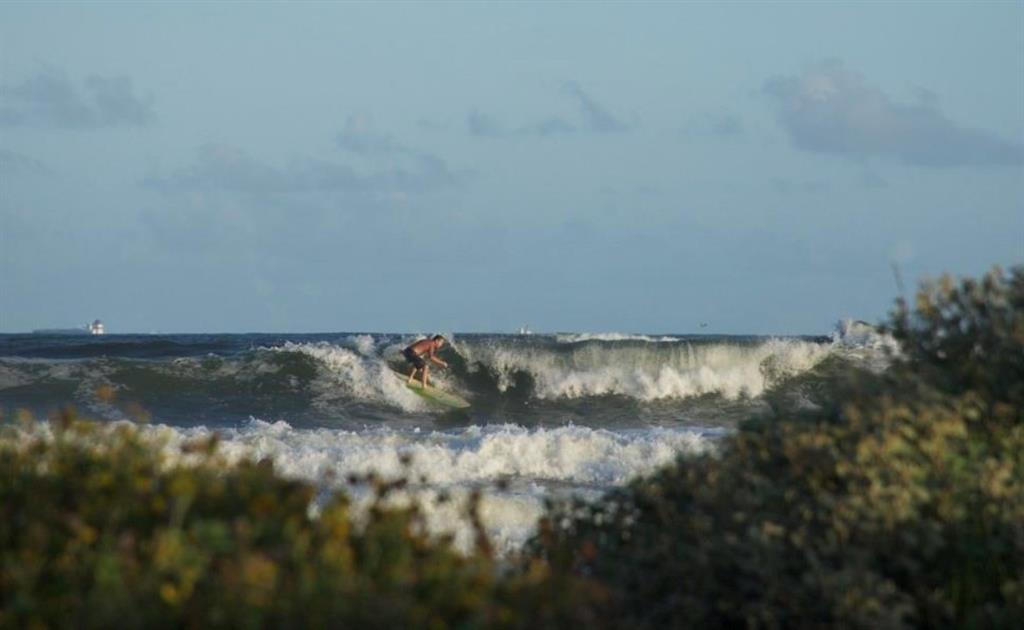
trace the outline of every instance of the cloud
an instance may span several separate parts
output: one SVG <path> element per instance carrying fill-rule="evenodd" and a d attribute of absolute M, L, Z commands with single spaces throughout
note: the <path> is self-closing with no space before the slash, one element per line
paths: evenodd
<path fill-rule="evenodd" d="M 439 157 L 418 154 L 410 157 L 410 168 L 396 167 L 369 174 L 360 174 L 347 165 L 323 160 L 306 158 L 293 161 L 283 167 L 270 165 L 251 157 L 236 147 L 220 144 L 207 144 L 200 148 L 195 163 L 164 175 L 152 175 L 142 180 L 145 186 L 167 193 L 189 191 L 218 191 L 258 195 L 279 195 L 308 193 L 362 195 L 387 195 L 424 192 L 454 185 L 460 180 Z"/>
<path fill-rule="evenodd" d="M 496 119 L 474 109 L 467 117 L 467 127 L 471 135 L 481 138 L 495 138 L 533 136 L 540 137 L 548 137 L 573 134 L 579 131 L 577 126 L 560 117 L 552 116 L 534 123 L 507 131 Z"/>
<path fill-rule="evenodd" d="M 282 256 L 282 262 L 268 263 L 276 269 L 286 259 L 322 263 L 325 257 L 337 256 L 350 261 L 366 256 L 383 256 L 402 245 L 396 242 L 381 243 L 367 234 L 392 235 L 410 224 L 404 218 L 432 194 L 463 183 L 464 175 L 453 173 L 443 160 L 426 156 L 401 156 L 400 165 L 370 170 L 336 160 L 304 158 L 278 163 L 257 157 L 237 147 L 224 144 L 208 144 L 199 148 L 194 158 L 178 168 L 154 173 L 140 182 L 152 192 L 141 205 L 141 220 L 156 245 L 169 253 L 201 256 L 228 264 L 267 264 L 267 260 Z"/>
<path fill-rule="evenodd" d="M 389 136 L 373 130 L 369 117 L 362 115 L 352 115 L 347 119 L 345 127 L 337 136 L 336 140 L 339 147 L 355 154 L 364 156 L 379 155 L 392 155 L 412 152 L 409 149 L 395 141 Z"/>
<path fill-rule="evenodd" d="M 472 110 L 467 117 L 467 126 L 470 134 L 475 136 L 484 137 L 498 137 L 504 135 L 504 130 L 500 124 L 493 118 L 477 110 Z"/>
<path fill-rule="evenodd" d="M 339 189 L 356 190 L 360 189 L 381 191 L 390 189 L 401 192 L 420 191 L 456 184 L 459 179 L 448 167 L 444 159 L 430 153 L 412 148 L 398 142 L 388 135 L 374 130 L 370 120 L 366 115 L 353 115 L 348 118 L 345 127 L 336 137 L 339 148 L 361 157 L 382 157 L 391 158 L 395 164 L 391 169 L 364 177 L 356 177 L 347 167 L 321 162 L 315 166 L 320 173 L 317 182 L 343 184 Z M 293 169 L 292 176 L 298 175 Z M 306 164 L 307 169 L 312 165 Z"/>
<path fill-rule="evenodd" d="M 579 108 L 580 118 L 577 123 L 560 116 L 550 116 L 507 132 L 497 120 L 485 113 L 475 109 L 468 114 L 466 121 L 468 130 L 471 135 L 482 138 L 495 138 L 515 136 L 526 136 L 549 137 L 586 132 L 601 134 L 616 133 L 631 130 L 630 126 L 616 117 L 587 93 L 576 82 L 566 82 L 562 88 L 563 93 L 573 97 Z"/>
<path fill-rule="evenodd" d="M 983 131 L 962 126 L 950 120 L 939 110 L 934 95 L 919 89 L 919 103 L 911 104 L 894 102 L 878 88 L 868 83 L 862 75 L 846 69 L 841 62 L 831 61 L 818 65 L 799 76 L 771 78 L 762 88 L 778 104 L 778 120 L 794 144 L 802 150 L 857 158 L 876 156 L 897 157 L 910 164 L 928 167 L 1015 165 L 1024 163 L 1024 144 L 1004 140 Z"/>
<path fill-rule="evenodd" d="M 532 135 L 544 137 L 572 134 L 577 132 L 576 126 L 559 117 L 551 117 L 539 122 L 520 129 L 519 133 L 523 135 Z"/>
<path fill-rule="evenodd" d="M 613 115 L 587 93 L 576 82 L 568 82 L 562 87 L 566 93 L 575 98 L 580 108 L 584 123 L 586 129 L 596 133 L 617 133 L 629 130 L 630 126 Z"/>
<path fill-rule="evenodd" d="M 252 158 L 236 147 L 222 144 L 207 144 L 199 148 L 196 162 L 164 176 L 155 175 L 145 178 L 144 184 L 163 191 L 188 190 L 218 190 L 251 193 L 287 193 L 313 190 L 358 189 L 361 181 L 351 169 L 343 166 L 314 163 L 293 163 L 284 168 L 276 168 Z"/>
<path fill-rule="evenodd" d="M 744 135 L 746 131 L 743 120 L 735 113 L 725 110 L 719 111 L 707 111 L 694 116 L 686 123 L 682 130 L 683 135 L 689 137 L 713 137 L 721 139 L 735 138 Z"/>
<path fill-rule="evenodd" d="M 103 77 L 94 75 L 87 78 L 81 88 L 77 86 L 61 71 L 45 70 L 17 84 L 0 84 L 0 126 L 40 126 L 73 129 L 86 129 L 117 126 L 146 125 L 155 120 L 151 99 L 143 100 L 135 95 L 131 79 L 127 77 Z"/>
<path fill-rule="evenodd" d="M 0 148 L 0 175 L 49 175 L 53 173 L 52 169 L 37 159 L 18 153 Z"/>

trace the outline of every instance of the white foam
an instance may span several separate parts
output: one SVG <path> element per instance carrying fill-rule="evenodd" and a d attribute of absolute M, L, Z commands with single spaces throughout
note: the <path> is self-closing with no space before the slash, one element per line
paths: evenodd
<path fill-rule="evenodd" d="M 483 368 L 495 375 L 500 392 L 508 391 L 521 373 L 529 374 L 534 384 L 533 396 L 543 399 L 572 398 L 613 395 L 647 401 L 717 394 L 730 399 L 758 396 L 780 380 L 811 369 L 832 352 L 837 344 L 819 343 L 797 339 L 771 339 L 749 342 L 696 342 L 674 337 L 659 338 L 615 333 L 561 335 L 559 345 L 505 343 L 500 341 L 469 341 L 453 346 L 471 371 Z M 395 379 L 384 357 L 397 356 L 402 344 L 385 345 L 367 334 L 347 338 L 341 346 L 329 343 L 288 343 L 269 350 L 302 353 L 315 358 L 320 373 L 310 386 L 315 395 L 314 406 L 324 410 L 352 399 L 389 404 L 407 411 L 427 411 L 426 404 Z M 432 372 L 432 379 L 442 388 L 468 396 L 472 395 L 452 372 L 441 370 Z M 605 341 L 650 341 L 643 344 L 585 344 L 579 342 L 597 339 Z"/>
<path fill-rule="evenodd" d="M 859 320 L 844 319 L 838 322 L 831 336 L 834 345 L 842 349 L 845 355 L 851 358 L 859 359 L 862 364 L 875 371 L 882 371 L 888 366 L 893 358 L 900 356 L 901 352 L 898 341 L 889 334 L 879 331 L 877 327 Z"/>
<path fill-rule="evenodd" d="M 514 425 L 476 427 L 440 432 L 400 431 L 384 428 L 355 431 L 328 429 L 296 429 L 284 421 L 266 422 L 255 419 L 238 428 L 216 431 L 220 438 L 218 451 L 228 460 L 272 458 L 277 471 L 284 476 L 311 481 L 325 490 L 344 489 L 353 500 L 354 519 L 362 519 L 372 497 L 364 486 L 350 487 L 346 482 L 348 476 L 375 473 L 382 478 L 408 478 L 414 485 L 392 499 L 400 503 L 415 499 L 423 508 L 430 532 L 454 534 L 457 547 L 466 551 L 473 545 L 473 532 L 466 518 L 466 499 L 475 490 L 481 490 L 480 515 L 493 547 L 502 554 L 518 549 L 533 532 L 547 498 L 572 493 L 592 500 L 606 490 L 672 462 L 677 456 L 714 451 L 720 429 L 641 429 L 617 432 L 573 426 L 546 429 L 529 429 Z M 181 428 L 164 425 L 142 425 L 137 428 L 162 449 L 165 464 L 194 465 L 199 455 L 182 453 L 181 447 L 188 441 L 210 437 L 214 432 L 204 427 Z M 5 430 L 26 446 L 36 436 L 53 439 L 48 421 L 25 426 L 11 425 Z M 84 444 L 101 451 L 111 446 L 108 432 L 129 423 L 115 422 L 81 438 Z M 444 503 L 435 500 L 443 493 L 452 499 Z"/>
<path fill-rule="evenodd" d="M 244 457 L 274 459 L 277 470 L 286 476 L 313 481 L 331 487 L 342 487 L 347 476 L 374 473 L 386 478 L 427 479 L 411 493 L 424 504 L 431 531 L 455 533 L 458 544 L 467 549 L 473 538 L 463 517 L 463 500 L 475 488 L 482 488 L 481 517 L 494 546 L 505 552 L 519 547 L 532 532 L 547 496 L 571 492 L 597 493 L 672 462 L 678 455 L 712 451 L 720 431 L 695 429 L 648 429 L 619 432 L 573 426 L 545 429 L 528 429 L 515 425 L 476 427 L 440 432 L 399 431 L 382 427 L 358 432 L 330 429 L 295 429 L 285 422 L 251 421 L 242 427 L 221 432 L 220 451 L 232 460 Z M 144 429 L 174 445 L 211 434 L 205 427 L 181 429 L 155 425 Z M 453 496 L 451 504 L 437 504 L 431 500 L 441 491 Z M 508 484 L 503 490 L 493 485 L 499 481 Z M 356 494 L 357 504 L 367 497 Z"/>
<path fill-rule="evenodd" d="M 576 398 L 588 396 L 617 395 L 647 401 L 670 398 L 684 398 L 713 393 L 732 399 L 760 395 L 779 378 L 794 375 L 812 368 L 832 351 L 829 345 L 791 339 L 771 339 L 753 344 L 706 343 L 683 342 L 672 345 L 608 347 L 585 345 L 554 351 L 541 347 L 520 348 L 498 345 L 471 346 L 464 349 L 468 361 L 478 363 L 497 375 L 499 389 L 506 391 L 515 381 L 516 373 L 525 372 L 531 376 L 535 385 L 535 395 L 540 398 Z"/>
<path fill-rule="evenodd" d="M 396 377 L 386 358 L 399 356 L 402 344 L 382 345 L 370 335 L 359 335 L 346 338 L 343 342 L 352 347 L 345 347 L 327 342 L 307 343 L 288 343 L 265 350 L 276 352 L 302 353 L 315 359 L 319 374 L 309 386 L 314 395 L 314 407 L 321 409 L 328 409 L 353 398 L 365 402 L 383 403 L 407 411 L 431 411 L 430 407 L 401 382 L 401 378 Z M 468 395 L 452 375 L 444 370 L 431 370 L 431 383 L 445 390 Z"/>
<path fill-rule="evenodd" d="M 429 433 L 378 428 L 362 431 L 331 429 L 296 429 L 282 421 L 270 423 L 254 419 L 242 428 L 221 431 L 223 451 L 230 456 L 273 457 L 285 475 L 314 480 L 332 475 L 365 474 L 371 472 L 393 477 L 407 472 L 417 477 L 424 475 L 434 484 L 452 485 L 511 478 L 605 486 L 618 484 L 673 460 L 680 452 L 699 452 L 711 447 L 715 430 L 653 428 L 624 433 L 578 426 L 530 429 L 509 424 Z M 187 439 L 210 432 L 204 427 L 170 430 Z M 404 456 L 413 458 L 410 468 L 401 464 Z"/>
<path fill-rule="evenodd" d="M 838 321 L 831 336 L 834 342 L 849 346 L 859 346 L 871 348 L 888 349 L 894 350 L 898 348 L 898 342 L 889 334 L 880 332 L 878 328 L 866 322 L 858 320 L 845 319 Z"/>
<path fill-rule="evenodd" d="M 309 386 L 314 393 L 314 406 L 323 409 L 353 398 L 383 403 L 409 411 L 424 410 L 424 402 L 401 383 L 384 360 L 375 354 L 374 341 L 368 334 L 351 338 L 357 349 L 341 347 L 327 342 L 311 343 L 289 343 L 270 349 L 277 352 L 300 353 L 315 358 L 318 369 L 317 377 Z"/>
<path fill-rule="evenodd" d="M 358 352 L 364 356 L 375 356 L 375 341 L 371 335 L 363 334 L 350 337 L 349 341 L 354 345 Z"/>
<path fill-rule="evenodd" d="M 559 343 L 580 343 L 590 341 L 603 341 L 607 342 L 630 341 L 638 341 L 654 343 L 658 343 L 677 342 L 681 340 L 677 337 L 665 336 L 655 337 L 644 335 L 614 332 L 589 333 L 585 332 L 581 333 L 565 333 L 554 336 Z"/>

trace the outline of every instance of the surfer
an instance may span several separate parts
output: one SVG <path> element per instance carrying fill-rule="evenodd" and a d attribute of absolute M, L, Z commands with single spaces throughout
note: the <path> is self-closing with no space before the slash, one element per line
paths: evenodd
<path fill-rule="evenodd" d="M 417 371 L 422 371 L 421 383 L 425 388 L 428 384 L 429 368 L 424 358 L 443 367 L 448 367 L 447 363 L 435 355 L 445 343 L 444 336 L 436 335 L 429 339 L 422 339 L 412 344 L 403 350 L 403 356 L 413 367 L 408 378 L 408 384 L 412 384 Z"/>

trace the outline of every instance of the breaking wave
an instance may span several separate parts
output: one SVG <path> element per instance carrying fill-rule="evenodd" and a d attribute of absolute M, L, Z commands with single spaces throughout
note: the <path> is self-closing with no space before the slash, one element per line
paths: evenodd
<path fill-rule="evenodd" d="M 395 370 L 406 370 L 399 351 L 414 338 L 408 336 L 363 334 L 270 336 L 248 335 L 142 337 L 98 342 L 28 341 L 19 337 L 15 354 L 0 347 L 0 408 L 75 405 L 99 416 L 121 420 L 117 407 L 97 398 L 96 391 L 112 392 L 121 401 L 133 401 L 153 413 L 157 421 L 187 424 L 235 424 L 250 417 L 282 418 L 302 426 L 400 420 L 437 412 L 406 388 Z M 889 346 L 885 336 L 862 324 L 841 324 L 832 337 L 804 337 L 648 336 L 615 334 L 543 335 L 462 335 L 443 351 L 452 369 L 431 371 L 433 383 L 472 401 L 475 422 L 514 422 L 530 426 L 569 421 L 603 427 L 608 420 L 645 422 L 650 417 L 697 420 L 688 409 L 710 397 L 719 411 L 798 381 L 814 378 L 824 364 L 884 364 Z M 742 403 L 736 413 L 750 413 Z"/>
<path fill-rule="evenodd" d="M 757 396 L 783 379 L 809 370 L 832 352 L 831 345 L 791 339 L 770 339 L 746 343 L 704 343 L 675 339 L 671 344 L 630 338 L 628 343 L 592 343 L 581 345 L 575 340 L 570 346 L 514 348 L 502 344 L 466 345 L 463 354 L 474 369 L 486 370 L 495 377 L 498 391 L 506 392 L 524 375 L 532 382 L 533 394 L 540 399 L 561 398 L 577 398 L 613 395 L 645 401 L 670 398 L 687 398 L 709 394 L 718 394 L 729 399 L 745 396 Z"/>

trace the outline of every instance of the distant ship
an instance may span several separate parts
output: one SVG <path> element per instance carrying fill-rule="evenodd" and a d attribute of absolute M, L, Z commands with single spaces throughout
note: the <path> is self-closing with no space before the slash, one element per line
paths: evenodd
<path fill-rule="evenodd" d="M 31 332 L 34 334 L 59 335 L 101 335 L 105 334 L 105 327 L 101 320 L 97 319 L 91 323 L 79 328 L 36 329 Z"/>

